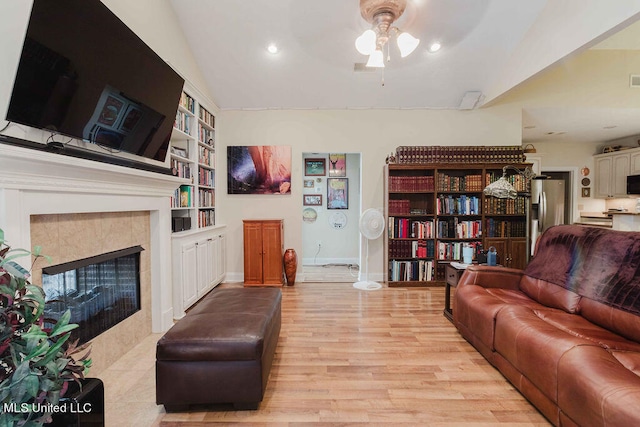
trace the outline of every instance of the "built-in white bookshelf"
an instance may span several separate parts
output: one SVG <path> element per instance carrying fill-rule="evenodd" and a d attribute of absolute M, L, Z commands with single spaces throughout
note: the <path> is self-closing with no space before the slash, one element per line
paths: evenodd
<path fill-rule="evenodd" d="M 172 219 L 172 229 L 175 233 L 193 231 L 215 226 L 215 167 L 216 163 L 215 142 L 215 116 L 212 108 L 207 106 L 203 97 L 198 97 L 198 91 L 190 88 L 186 85 L 179 102 L 171 138 L 170 151 L 170 167 L 174 175 L 189 180 L 188 184 L 181 185 L 175 192 L 171 199 Z"/>

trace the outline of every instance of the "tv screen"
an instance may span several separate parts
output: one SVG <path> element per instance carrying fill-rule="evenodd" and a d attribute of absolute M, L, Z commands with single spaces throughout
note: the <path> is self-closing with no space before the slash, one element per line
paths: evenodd
<path fill-rule="evenodd" d="M 111 153 L 121 151 L 160 161 L 165 160 L 172 129 L 184 80 L 99 0 L 34 0 L 33 5 L 6 119 L 10 121 L 70 136 L 100 145 Z"/>

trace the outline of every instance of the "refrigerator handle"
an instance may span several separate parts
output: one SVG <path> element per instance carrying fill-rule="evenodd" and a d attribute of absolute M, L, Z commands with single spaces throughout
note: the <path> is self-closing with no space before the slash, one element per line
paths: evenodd
<path fill-rule="evenodd" d="M 544 221 L 546 214 L 547 205 L 546 200 L 546 194 L 544 191 L 540 193 L 539 198 L 539 208 L 538 229 L 541 233 L 544 229 Z"/>

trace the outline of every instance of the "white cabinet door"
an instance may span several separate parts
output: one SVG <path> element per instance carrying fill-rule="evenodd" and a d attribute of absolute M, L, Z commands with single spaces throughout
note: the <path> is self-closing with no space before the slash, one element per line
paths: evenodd
<path fill-rule="evenodd" d="M 619 154 L 613 156 L 613 167 L 611 180 L 612 184 L 612 188 L 611 188 L 614 197 L 626 197 L 626 179 L 629 174 L 630 168 L 630 154 Z"/>
<path fill-rule="evenodd" d="M 197 269 L 197 292 L 198 296 L 202 296 L 206 292 L 211 281 L 211 276 L 210 245 L 210 240 L 199 241 L 196 245 L 197 261 L 196 271 Z"/>
<path fill-rule="evenodd" d="M 595 198 L 608 198 L 612 196 L 612 187 L 611 178 L 613 161 L 611 156 L 607 156 L 605 157 L 600 157 L 595 159 L 595 177 L 596 181 L 595 186 Z"/>
<path fill-rule="evenodd" d="M 640 174 L 640 152 L 634 152 L 630 157 L 630 166 L 629 175 L 635 175 Z"/>
<path fill-rule="evenodd" d="M 221 282 L 225 279 L 226 273 L 226 234 L 220 234 L 219 239 L 217 257 L 217 277 L 216 281 Z"/>
<path fill-rule="evenodd" d="M 182 273 L 182 305 L 185 309 L 197 301 L 198 294 L 197 285 L 197 247 L 195 243 L 190 243 L 182 245 L 181 255 Z"/>

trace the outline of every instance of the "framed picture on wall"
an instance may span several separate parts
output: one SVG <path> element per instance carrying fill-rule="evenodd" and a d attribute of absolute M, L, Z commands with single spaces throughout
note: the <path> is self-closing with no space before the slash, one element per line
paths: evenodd
<path fill-rule="evenodd" d="M 327 178 L 327 209 L 348 209 L 348 178 Z"/>
<path fill-rule="evenodd" d="M 291 194 L 291 146 L 227 146 L 228 185 L 227 194 Z"/>
<path fill-rule="evenodd" d="M 314 183 L 313 179 L 305 179 L 304 182 L 304 188 L 314 188 Z"/>
<path fill-rule="evenodd" d="M 322 204 L 322 195 L 318 194 L 318 195 L 314 194 L 312 195 L 306 194 L 304 195 L 303 196 L 303 205 L 306 206 L 321 206 Z"/>
<path fill-rule="evenodd" d="M 329 161 L 330 165 L 329 170 L 329 177 L 346 177 L 346 154 L 342 153 L 343 154 L 329 154 Z"/>
<path fill-rule="evenodd" d="M 306 158 L 305 161 L 305 176 L 326 176 L 326 163 L 324 158 Z"/>

